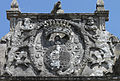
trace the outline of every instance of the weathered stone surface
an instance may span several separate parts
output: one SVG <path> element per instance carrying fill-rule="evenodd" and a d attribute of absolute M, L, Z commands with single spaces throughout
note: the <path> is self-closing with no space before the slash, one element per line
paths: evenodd
<path fill-rule="evenodd" d="M 42 77 L 38 76 L 34 77 L 26 77 L 22 76 L 16 77 L 6 77 L 2 76 L 4 77 L 0 77 L 0 81 L 119 81 L 120 79 L 119 75 L 118 77 L 113 77 L 109 76 L 105 77 L 107 76 L 101 77 L 96 77 L 98 76 L 92 77 L 81 76 L 77 77 L 64 77 L 66 76 L 62 77 Z"/>
<path fill-rule="evenodd" d="M 102 0 L 97 0 L 96 9 L 98 11 L 104 11 L 105 10 L 104 5 L 104 1 Z"/>
<path fill-rule="evenodd" d="M 17 0 L 13 0 L 11 4 L 11 10 L 14 11 L 19 11 L 19 8 Z"/>
<path fill-rule="evenodd" d="M 65 75 L 76 76 L 102 76 L 110 74 L 114 73 L 113 72 L 113 66 L 115 63 L 116 57 L 115 52 L 118 56 L 117 51 L 119 46 L 116 46 L 115 50 L 112 49 L 112 45 L 113 47 L 117 42 L 118 44 L 118 40 L 113 37 L 109 32 L 101 30 L 97 27 L 97 24 L 92 17 L 89 18 L 84 20 L 84 22 L 80 20 L 76 21 L 78 22 L 62 19 L 52 19 L 37 21 L 35 21 L 29 18 L 19 18 L 15 27 L 15 32 L 13 33 L 9 33 L 10 38 L 8 42 L 7 43 L 9 51 L 8 50 L 7 57 L 8 57 L 5 69 L 5 74 L 8 74 L 14 76 L 38 76 L 36 75 L 43 76 L 61 76 Z"/>
<path fill-rule="evenodd" d="M 61 8 L 61 2 L 59 0 L 54 6 L 53 11 L 52 9 L 51 14 L 53 14 L 64 13 L 64 12 Z"/>
<path fill-rule="evenodd" d="M 118 58 L 120 55 L 120 43 L 118 43 L 115 47 L 114 53 L 115 53 Z"/>
<path fill-rule="evenodd" d="M 0 76 L 3 72 L 3 68 L 6 61 L 5 60 L 6 48 L 6 44 L 0 44 Z"/>
<path fill-rule="evenodd" d="M 63 13 L 59 13 L 59 9 L 61 11 L 60 2 L 59 2 L 55 4 L 55 7 L 51 13 L 51 14 L 26 13 L 21 13 L 17 11 L 7 11 L 7 17 L 10 21 L 11 25 L 11 29 L 9 33 L 4 37 L 1 40 L 1 44 L 3 43 L 7 45 L 4 49 L 2 45 L 3 52 L 2 50 L 4 56 L 6 52 L 6 57 L 2 58 L 6 60 L 6 62 L 3 69 L 1 68 L 2 72 L 3 71 L 2 75 L 17 76 L 33 76 L 50 77 L 75 76 L 79 77 L 80 76 L 106 76 L 119 75 L 120 70 L 115 68 L 118 68 L 120 64 L 119 59 L 120 51 L 120 43 L 119 39 L 111 34 L 107 31 L 105 29 L 105 22 L 108 21 L 108 16 L 109 12 L 104 10 L 105 11 L 101 10 L 94 12 L 96 13 Z"/>

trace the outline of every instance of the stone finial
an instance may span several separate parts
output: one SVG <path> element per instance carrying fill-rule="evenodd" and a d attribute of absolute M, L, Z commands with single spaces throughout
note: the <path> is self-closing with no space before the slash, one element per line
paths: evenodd
<path fill-rule="evenodd" d="M 17 0 L 13 0 L 11 4 L 11 10 L 15 11 L 19 11 L 19 8 Z"/>
<path fill-rule="evenodd" d="M 61 2 L 59 1 L 56 3 L 55 4 L 53 10 L 51 12 L 52 14 L 63 13 L 64 13 L 64 10 L 61 9 Z"/>
<path fill-rule="evenodd" d="M 104 11 L 105 10 L 104 5 L 104 1 L 102 0 L 97 0 L 96 9 L 98 11 Z"/>

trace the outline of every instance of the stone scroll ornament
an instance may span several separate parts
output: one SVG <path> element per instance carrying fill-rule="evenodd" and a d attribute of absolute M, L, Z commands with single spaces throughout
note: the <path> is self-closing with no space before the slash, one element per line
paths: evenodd
<path fill-rule="evenodd" d="M 111 52 L 112 50 L 110 49 L 112 44 L 107 42 L 111 42 L 111 40 L 109 40 L 108 32 L 99 30 L 93 17 L 91 17 L 82 22 L 82 19 L 78 22 L 60 19 L 52 19 L 41 21 L 35 22 L 31 19 L 30 18 L 26 18 L 22 19 L 22 18 L 17 19 L 16 31 L 14 33 L 10 33 L 9 35 L 9 39 L 7 45 L 8 45 L 7 49 L 6 60 L 4 75 L 17 76 L 66 76 L 64 75 L 71 76 L 101 76 L 106 75 L 112 73 L 112 67 L 114 63 L 115 59 L 115 55 Z M 86 74 L 84 73 L 89 72 Z"/>

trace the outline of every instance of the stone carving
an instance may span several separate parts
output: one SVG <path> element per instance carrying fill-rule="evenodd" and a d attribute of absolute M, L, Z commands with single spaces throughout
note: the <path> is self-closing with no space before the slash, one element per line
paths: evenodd
<path fill-rule="evenodd" d="M 14 11 L 19 11 L 18 3 L 17 0 L 13 0 L 11 4 L 11 10 Z"/>
<path fill-rule="evenodd" d="M 15 22 L 11 21 L 13 30 L 11 31 L 5 36 L 0 40 L 0 46 L 1 44 L 0 50 L 3 47 L 2 44 L 5 46 L 2 51 L 3 55 L 1 58 L 4 57 L 6 61 L 2 61 L 0 59 L 0 63 L 2 62 L 2 67 L 0 67 L 0 72 L 2 75 L 17 76 L 44 76 L 48 77 L 49 76 L 53 77 L 58 76 L 105 76 L 118 74 L 119 70 L 118 68 L 117 70 L 118 72 L 115 71 L 119 58 L 120 52 L 119 50 L 120 42 L 118 38 L 110 34 L 109 32 L 105 31 L 105 20 L 107 20 L 106 16 L 102 15 L 104 17 L 99 17 L 97 13 L 89 15 L 87 14 L 72 14 L 72 16 L 69 14 L 56 14 L 64 11 L 61 8 L 61 3 L 57 2 L 54 7 L 53 11 L 51 13 L 53 14 L 48 14 L 46 18 L 44 18 L 44 14 L 35 14 L 31 17 L 32 16 L 26 16 L 30 14 L 20 13 L 18 14 L 19 16 L 15 18 Z M 67 18 L 61 18 L 61 15 L 67 16 Z"/>
<path fill-rule="evenodd" d="M 53 70 L 53 72 L 52 72 L 53 74 L 57 74 L 57 75 L 66 75 L 69 74 L 69 75 L 74 72 L 74 70 L 78 70 L 74 68 L 75 66 L 74 63 L 72 63 L 72 61 L 70 59 L 73 58 L 73 61 L 76 60 L 76 63 L 78 63 L 79 64 L 80 62 L 79 63 L 77 62 L 77 59 L 79 59 L 79 61 L 82 59 L 82 56 L 84 51 L 82 46 L 82 43 L 80 43 L 81 40 L 79 40 L 81 38 L 75 34 L 74 32 L 72 32 L 72 30 L 71 30 L 71 26 L 69 21 L 66 21 L 66 20 L 48 20 L 48 21 L 44 21 L 44 24 L 42 22 L 43 26 L 46 26 L 43 28 L 43 31 L 40 31 L 40 33 L 36 37 L 35 40 L 36 42 L 35 43 L 36 44 L 33 50 L 35 51 L 33 54 L 33 57 L 32 57 L 33 58 L 33 61 L 37 68 L 38 68 L 38 70 L 42 70 L 45 69 L 44 67 L 46 67 L 46 69 L 48 69 L 49 71 L 52 71 Z M 44 59 L 41 61 L 42 62 L 42 64 L 40 64 L 40 65 L 42 65 L 42 66 L 39 66 L 39 64 L 35 64 L 40 62 L 37 62 L 35 63 L 35 61 L 34 60 L 36 60 L 36 59 L 40 59 L 39 61 L 42 59 Z M 76 41 L 76 43 L 77 45 L 73 49 L 72 48 L 74 46 L 73 44 L 74 44 L 74 41 Z M 38 57 L 35 57 L 35 52 L 37 52 L 38 55 L 37 56 L 40 56 L 39 58 Z M 75 40 L 74 35 L 76 35 L 76 40 Z M 76 57 L 75 58 L 73 54 L 76 54 Z M 73 70 L 72 72 L 69 71 Z M 47 25 L 45 25 L 45 22 Z M 80 56 L 80 53 L 81 53 L 81 56 Z M 34 56 L 35 58 L 33 58 Z M 78 74 L 77 72 L 76 74 Z M 41 26 L 41 23 L 40 23 Z M 42 32 L 44 32 L 42 33 Z M 41 38 L 43 38 L 41 39 Z M 80 49 L 82 49 L 80 50 Z M 75 50 L 73 51 L 73 50 Z M 41 56 L 43 56 L 41 57 Z M 43 61 L 45 61 L 43 62 Z M 67 64 L 69 64 L 67 65 Z M 42 67 L 40 68 L 40 67 Z M 41 27 L 40 27 L 41 28 Z M 73 35 L 72 35 L 73 34 Z M 44 38 L 43 37 L 44 37 Z M 42 43 L 41 42 L 42 42 Z M 34 49 L 35 49 L 35 50 Z M 39 53 L 40 52 L 40 53 Z M 65 56 L 66 56 L 66 57 Z M 44 65 L 45 64 L 45 65 Z M 43 66 L 44 65 L 44 66 Z M 42 75 L 41 76 L 42 76 Z"/>
<path fill-rule="evenodd" d="M 23 72 L 24 68 L 25 68 L 30 71 L 32 76 L 38 75 L 41 76 L 64 76 L 62 75 L 78 76 L 83 75 L 83 72 L 87 65 L 90 69 L 92 72 L 87 76 L 101 76 L 106 75 L 112 73 L 112 67 L 114 64 L 116 59 L 114 54 L 112 51 L 111 47 L 113 40 L 108 40 L 111 39 L 111 35 L 108 32 L 99 30 L 99 29 L 96 24 L 96 23 L 92 17 L 85 21 L 88 23 L 84 24 L 83 22 L 76 23 L 75 22 L 61 19 L 50 20 L 46 20 L 42 22 L 38 23 L 37 22 L 33 23 L 30 22 L 33 21 L 29 18 L 22 19 L 18 19 L 18 21 L 16 27 L 16 31 L 13 35 L 11 32 L 11 39 L 7 41 L 11 42 L 10 43 L 10 47 L 7 48 L 8 52 L 7 57 L 8 57 L 6 65 L 4 74 L 15 76 L 15 72 L 21 69 Z M 17 75 L 22 75 L 18 71 Z M 79 23 L 83 24 L 79 26 Z"/>
<path fill-rule="evenodd" d="M 53 10 L 51 12 L 52 14 L 63 13 L 65 12 L 61 9 L 61 2 L 59 0 L 54 6 Z"/>

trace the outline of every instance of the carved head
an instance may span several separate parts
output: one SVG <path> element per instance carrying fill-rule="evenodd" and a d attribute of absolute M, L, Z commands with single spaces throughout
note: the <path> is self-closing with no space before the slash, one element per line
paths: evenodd
<path fill-rule="evenodd" d="M 54 6 L 54 8 L 58 10 L 59 9 L 61 9 L 61 2 L 59 0 Z"/>
<path fill-rule="evenodd" d="M 60 40 L 60 36 L 58 34 L 55 38 L 55 41 L 59 41 Z"/>

